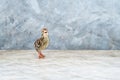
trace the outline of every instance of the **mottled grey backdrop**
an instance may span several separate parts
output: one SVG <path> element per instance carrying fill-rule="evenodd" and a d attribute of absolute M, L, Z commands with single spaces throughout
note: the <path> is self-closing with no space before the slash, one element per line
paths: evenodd
<path fill-rule="evenodd" d="M 48 49 L 64 49 L 62 50 L 71 49 L 73 50 L 80 49 L 120 49 L 120 0 L 0 0 L 0 49 L 34 49 L 33 44 L 35 40 L 41 36 L 40 30 L 44 25 L 48 28 L 49 32 L 50 42 Z"/>

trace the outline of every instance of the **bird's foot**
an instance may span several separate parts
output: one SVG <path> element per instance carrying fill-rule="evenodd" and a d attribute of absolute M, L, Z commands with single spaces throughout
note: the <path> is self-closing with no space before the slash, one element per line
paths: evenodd
<path fill-rule="evenodd" d="M 41 59 L 41 58 L 45 58 L 45 56 L 41 53 L 40 52 L 38 58 Z"/>
<path fill-rule="evenodd" d="M 39 55 L 38 58 L 40 59 L 45 58 L 43 56 Z"/>

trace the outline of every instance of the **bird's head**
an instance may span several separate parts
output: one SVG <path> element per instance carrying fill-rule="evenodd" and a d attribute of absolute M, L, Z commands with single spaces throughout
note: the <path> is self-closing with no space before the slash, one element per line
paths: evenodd
<path fill-rule="evenodd" d="M 48 37 L 48 32 L 47 28 L 42 28 L 42 36 L 44 37 Z"/>

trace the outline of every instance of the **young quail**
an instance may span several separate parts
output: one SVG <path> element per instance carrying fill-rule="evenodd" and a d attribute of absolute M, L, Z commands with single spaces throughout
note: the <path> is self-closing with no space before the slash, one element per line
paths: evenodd
<path fill-rule="evenodd" d="M 42 33 L 41 38 L 37 39 L 34 43 L 35 48 L 38 53 L 38 58 L 41 59 L 39 58 L 43 58 L 46 57 L 42 54 L 41 50 L 44 50 L 46 47 L 47 49 L 47 47 L 49 43 L 48 31 L 47 28 L 43 28 L 42 31 Z"/>

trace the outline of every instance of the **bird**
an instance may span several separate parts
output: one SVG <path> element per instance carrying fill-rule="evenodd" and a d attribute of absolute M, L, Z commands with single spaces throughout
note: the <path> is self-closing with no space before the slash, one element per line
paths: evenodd
<path fill-rule="evenodd" d="M 41 50 L 43 50 L 47 48 L 49 44 L 49 42 L 48 29 L 46 28 L 42 28 L 41 33 L 42 33 L 40 38 L 37 39 L 34 43 L 34 47 L 37 52 L 38 52 L 38 57 L 39 59 L 44 58 L 46 57 L 42 54 Z"/>

